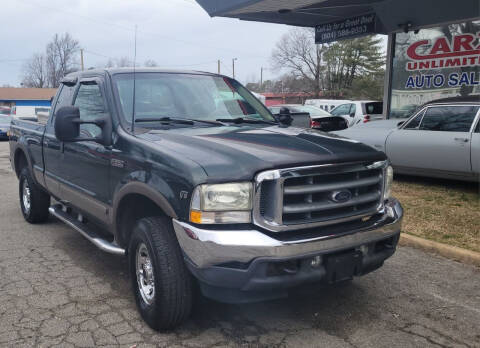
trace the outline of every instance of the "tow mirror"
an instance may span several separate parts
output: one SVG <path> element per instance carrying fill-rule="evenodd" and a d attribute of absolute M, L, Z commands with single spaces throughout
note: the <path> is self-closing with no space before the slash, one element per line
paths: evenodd
<path fill-rule="evenodd" d="M 56 138 L 63 142 L 94 141 L 103 145 L 107 146 L 111 145 L 112 133 L 112 125 L 109 117 L 101 117 L 90 120 L 82 120 L 80 117 L 80 111 L 78 107 L 72 106 L 63 106 L 56 112 L 54 125 Z M 80 137 L 80 124 L 94 124 L 103 130 L 99 137 Z"/>

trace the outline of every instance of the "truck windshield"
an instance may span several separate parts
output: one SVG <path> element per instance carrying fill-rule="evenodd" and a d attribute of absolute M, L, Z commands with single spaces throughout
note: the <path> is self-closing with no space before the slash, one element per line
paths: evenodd
<path fill-rule="evenodd" d="M 154 126 L 157 120 L 164 117 L 197 120 L 235 119 L 239 118 L 269 121 L 276 121 L 263 104 L 259 101 L 237 81 L 225 77 L 195 74 L 171 73 L 137 73 L 135 77 L 135 119 L 142 119 L 142 127 Z M 114 75 L 113 79 L 116 93 L 124 119 L 128 124 L 132 122 L 133 106 L 133 90 L 134 82 L 132 73 L 123 73 Z M 144 121 L 149 118 L 153 119 L 151 123 Z"/>

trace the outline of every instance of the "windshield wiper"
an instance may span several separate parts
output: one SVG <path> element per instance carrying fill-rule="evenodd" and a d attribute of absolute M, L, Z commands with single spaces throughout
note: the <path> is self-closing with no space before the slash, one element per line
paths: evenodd
<path fill-rule="evenodd" d="M 142 123 L 154 122 L 169 123 L 173 123 L 190 125 L 194 125 L 195 122 L 216 125 L 224 125 L 220 122 L 211 120 L 208 120 L 194 119 L 182 118 L 160 117 L 162 118 L 141 118 L 135 119 L 135 122 Z"/>
<path fill-rule="evenodd" d="M 192 125 L 195 123 L 192 121 L 187 119 L 175 118 L 166 117 L 162 117 L 160 118 L 141 118 L 135 119 L 135 122 L 138 123 L 160 122 L 163 123 L 170 123 L 185 124 Z"/>
<path fill-rule="evenodd" d="M 226 123 L 243 124 L 241 123 L 258 124 L 269 124 L 276 125 L 277 123 L 273 121 L 264 120 L 249 118 L 245 118 L 239 117 L 237 118 L 228 118 L 216 119 L 216 121 Z"/>

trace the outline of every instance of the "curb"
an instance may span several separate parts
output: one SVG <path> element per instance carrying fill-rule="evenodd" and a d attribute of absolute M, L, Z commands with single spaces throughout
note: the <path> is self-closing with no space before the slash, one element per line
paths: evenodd
<path fill-rule="evenodd" d="M 470 264 L 477 266 L 480 266 L 480 253 L 468 250 L 461 248 L 440 243 L 432 241 L 404 233 L 402 233 L 400 239 L 399 244 L 405 246 L 409 246 L 436 253 L 444 257 L 455 260 L 465 263 Z"/>

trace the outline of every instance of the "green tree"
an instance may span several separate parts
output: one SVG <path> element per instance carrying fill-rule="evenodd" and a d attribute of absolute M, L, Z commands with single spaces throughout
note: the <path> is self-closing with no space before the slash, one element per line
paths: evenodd
<path fill-rule="evenodd" d="M 380 43 L 382 39 L 372 36 L 371 36 L 336 42 L 328 46 L 323 56 L 325 67 L 325 84 L 327 91 L 334 95 L 347 94 L 354 94 L 351 90 L 356 79 L 361 79 L 363 85 L 370 82 L 374 84 L 378 79 L 378 75 L 384 75 L 384 70 L 385 58 Z"/>
<path fill-rule="evenodd" d="M 369 88 L 369 94 L 378 94 L 377 98 L 381 98 L 381 93 L 378 93 L 378 82 L 383 80 L 383 75 L 380 79 L 378 76 L 384 74 L 385 56 L 381 44 L 381 38 L 374 36 L 370 36 L 336 42 L 331 44 L 316 45 L 314 39 L 314 33 L 313 29 L 294 28 L 280 39 L 272 53 L 273 68 L 278 71 L 287 71 L 289 75 L 294 76 L 296 81 L 303 81 L 302 91 L 312 92 L 316 95 L 338 96 L 356 94 L 352 90 L 355 79 L 361 79 L 361 85 Z"/>

